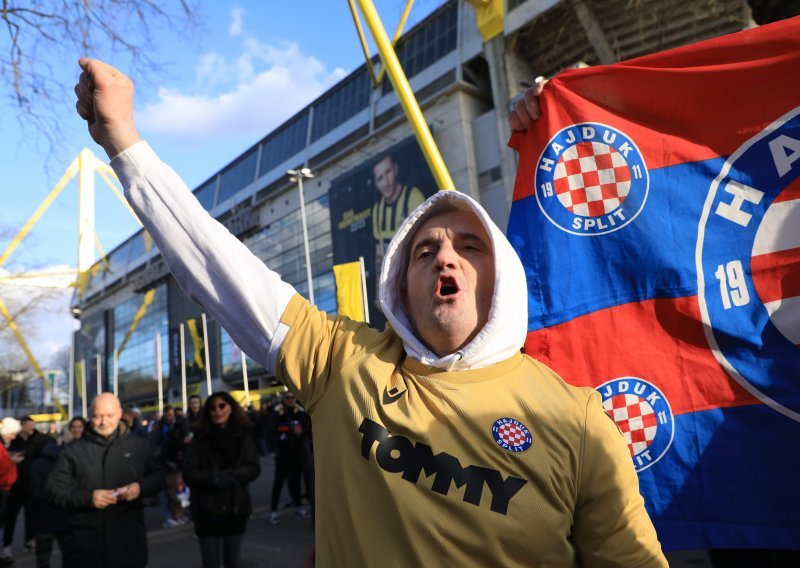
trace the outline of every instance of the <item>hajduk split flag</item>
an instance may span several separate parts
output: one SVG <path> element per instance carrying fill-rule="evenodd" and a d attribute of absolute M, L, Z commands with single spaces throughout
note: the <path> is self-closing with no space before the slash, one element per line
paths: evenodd
<path fill-rule="evenodd" d="M 517 133 L 510 144 L 520 152 L 519 168 L 508 232 L 526 268 L 529 292 L 529 330 L 525 352 L 555 368 L 569 383 L 597 388 L 607 411 L 625 434 L 649 511 L 666 550 L 711 547 L 800 548 L 800 189 L 800 19 L 796 18 L 617 64 L 564 72 L 549 82 L 540 100 L 544 116 L 524 135 Z"/>

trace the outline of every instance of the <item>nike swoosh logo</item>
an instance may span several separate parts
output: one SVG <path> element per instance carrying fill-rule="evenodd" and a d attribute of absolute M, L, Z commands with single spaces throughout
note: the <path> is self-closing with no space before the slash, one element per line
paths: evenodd
<path fill-rule="evenodd" d="M 383 405 L 389 405 L 395 403 L 403 397 L 406 391 L 399 391 L 395 386 L 390 390 L 386 386 L 383 393 Z"/>

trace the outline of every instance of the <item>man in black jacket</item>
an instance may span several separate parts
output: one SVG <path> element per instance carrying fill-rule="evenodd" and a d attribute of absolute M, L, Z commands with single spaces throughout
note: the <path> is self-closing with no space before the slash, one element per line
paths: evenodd
<path fill-rule="evenodd" d="M 70 512 L 70 528 L 65 538 L 64 567 L 144 567 L 147 563 L 147 544 L 142 497 L 156 495 L 164 486 L 164 473 L 157 460 L 150 451 L 145 439 L 131 434 L 125 424 L 121 423 L 122 411 L 119 400 L 110 393 L 102 393 L 92 403 L 90 425 L 82 438 L 65 448 L 49 478 L 46 490 L 56 505 Z"/>
<path fill-rule="evenodd" d="M 274 442 L 276 461 L 271 503 L 271 523 L 276 524 L 279 518 L 278 505 L 284 482 L 288 481 L 289 493 L 298 516 L 307 517 L 309 512 L 301 505 L 301 493 L 300 486 L 301 478 L 305 477 L 308 500 L 313 505 L 313 461 L 311 445 L 311 421 L 309 415 L 296 404 L 296 397 L 292 392 L 285 392 L 282 404 L 272 416 L 272 422 L 269 428 Z"/>

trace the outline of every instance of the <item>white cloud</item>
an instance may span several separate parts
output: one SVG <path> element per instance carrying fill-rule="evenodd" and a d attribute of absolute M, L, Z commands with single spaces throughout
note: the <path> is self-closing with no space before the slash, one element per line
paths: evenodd
<path fill-rule="evenodd" d="M 147 105 L 138 115 L 139 124 L 144 131 L 169 137 L 186 144 L 200 144 L 211 138 L 223 138 L 232 134 L 253 137 L 263 135 L 299 110 L 346 74 L 340 67 L 329 72 L 317 58 L 303 54 L 297 43 L 289 42 L 272 45 L 265 44 L 252 37 L 243 37 L 241 54 L 231 60 L 219 53 L 208 53 L 203 55 L 196 66 L 196 83 L 193 91 L 164 87 L 159 90 L 157 102 Z"/>
<path fill-rule="evenodd" d="M 226 62 L 224 57 L 220 54 L 216 52 L 202 54 L 198 63 L 195 67 L 195 74 L 196 88 L 205 90 L 217 87 L 225 83 L 226 77 Z"/>
<path fill-rule="evenodd" d="M 237 37 L 241 35 L 243 31 L 243 17 L 245 13 L 245 10 L 238 6 L 235 6 L 231 11 L 231 22 L 229 26 L 229 35 L 232 37 Z"/>

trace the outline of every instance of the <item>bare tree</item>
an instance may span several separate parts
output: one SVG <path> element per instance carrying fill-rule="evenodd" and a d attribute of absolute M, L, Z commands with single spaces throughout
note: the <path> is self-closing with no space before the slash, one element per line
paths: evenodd
<path fill-rule="evenodd" d="M 0 83 L 7 94 L 6 100 L 14 106 L 25 131 L 38 141 L 44 140 L 51 151 L 58 141 L 61 104 L 72 99 L 72 86 L 76 73 L 69 79 L 59 78 L 60 69 L 55 69 L 44 55 L 70 52 L 77 56 L 99 53 L 127 55 L 132 60 L 128 70 L 134 73 L 137 69 L 160 70 L 162 63 L 149 55 L 157 33 L 175 33 L 184 36 L 195 29 L 197 22 L 196 0 L 181 0 L 170 2 L 154 0 L 6 0 L 0 0 L 0 24 L 7 34 L 7 48 L 0 52 Z"/>
<path fill-rule="evenodd" d="M 12 254 L 0 269 L 0 299 L 8 312 L 10 319 L 28 343 L 38 337 L 39 326 L 35 322 L 41 319 L 42 314 L 49 314 L 61 309 L 59 300 L 64 298 L 65 290 L 57 287 L 41 286 L 42 278 L 37 276 L 37 266 L 27 266 L 17 261 L 17 257 Z M 33 370 L 15 336 L 9 318 L 0 315 L 0 369 Z M 19 231 L 15 228 L 0 224 L 0 252 L 6 251 L 6 246 Z M 46 361 L 39 361 L 40 365 Z"/>
<path fill-rule="evenodd" d="M 31 325 L 31 320 L 36 314 L 37 310 L 46 309 L 50 300 L 63 293 L 60 289 L 46 288 L 7 286 L 0 285 L 0 297 L 5 304 L 13 320 L 22 331 L 27 339 L 36 338 L 36 332 L 35 327 Z M 0 353 L 10 350 L 18 350 L 15 339 L 8 323 L 5 318 L 0 318 Z"/>
<path fill-rule="evenodd" d="M 42 370 L 46 369 L 45 365 L 55 362 L 68 373 L 68 363 L 63 363 L 55 354 L 50 361 L 42 360 L 42 353 L 37 351 L 35 341 L 39 338 L 42 322 L 59 310 L 64 296 L 64 290 L 32 286 L 0 284 L 0 296 L 12 322 L 24 339 L 26 345 L 36 359 Z M 36 392 L 41 396 L 41 378 L 36 372 L 12 329 L 11 324 L 6 317 L 0 317 L 0 407 L 8 408 L 10 401 L 14 400 L 21 404 L 38 403 L 38 398 L 30 400 L 31 393 Z M 28 275 L 16 272 L 11 276 L 12 282 L 25 281 Z M 69 346 L 63 350 L 69 357 Z M 9 394 L 12 390 L 16 391 L 15 395 Z M 69 341 L 68 335 L 64 340 Z"/>
<path fill-rule="evenodd" d="M 65 345 L 56 351 L 51 357 L 49 361 L 49 367 L 56 370 L 60 370 L 67 374 L 69 373 L 70 362 L 70 358 L 71 345 Z"/>

